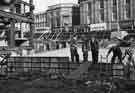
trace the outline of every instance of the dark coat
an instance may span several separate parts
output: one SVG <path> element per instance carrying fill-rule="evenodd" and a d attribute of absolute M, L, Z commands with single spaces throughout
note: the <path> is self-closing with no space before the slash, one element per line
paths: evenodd
<path fill-rule="evenodd" d="M 113 51 L 113 56 L 121 56 L 122 54 L 122 52 L 120 48 L 121 47 L 115 46 L 111 48 L 110 49 L 108 52 L 109 55 L 111 51 L 112 53 Z"/>
<path fill-rule="evenodd" d="M 72 49 L 76 49 L 77 47 L 77 42 L 73 37 L 70 41 L 70 48 Z"/>
<path fill-rule="evenodd" d="M 93 40 L 95 41 L 93 43 L 91 39 L 90 43 L 91 45 L 91 51 L 94 52 L 98 52 L 99 50 L 99 45 L 97 40 Z"/>
<path fill-rule="evenodd" d="M 83 39 L 82 47 L 82 51 L 85 52 L 85 51 L 89 51 L 90 47 L 89 40 L 87 39 Z"/>

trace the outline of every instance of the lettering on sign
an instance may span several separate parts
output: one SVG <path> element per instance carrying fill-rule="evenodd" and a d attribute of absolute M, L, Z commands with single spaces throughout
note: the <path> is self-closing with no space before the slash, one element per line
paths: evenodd
<path fill-rule="evenodd" d="M 90 27 L 91 31 L 106 30 L 107 30 L 107 24 L 105 23 L 102 23 L 98 24 L 91 24 Z"/>

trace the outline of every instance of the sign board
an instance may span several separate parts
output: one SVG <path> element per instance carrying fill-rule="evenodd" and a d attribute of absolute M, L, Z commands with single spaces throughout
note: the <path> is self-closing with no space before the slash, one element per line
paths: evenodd
<path fill-rule="evenodd" d="M 119 31 L 121 32 L 116 31 L 115 32 L 111 32 L 111 38 L 115 38 L 122 39 L 129 34 L 125 31 Z"/>
<path fill-rule="evenodd" d="M 120 23 L 119 23 L 121 28 L 125 28 L 132 27 L 134 24 L 133 20 L 127 20 L 125 21 L 120 21 Z"/>
<path fill-rule="evenodd" d="M 90 26 L 90 30 L 93 31 L 103 30 L 107 30 L 107 24 L 105 23 L 100 23 L 98 24 L 91 24 Z"/>

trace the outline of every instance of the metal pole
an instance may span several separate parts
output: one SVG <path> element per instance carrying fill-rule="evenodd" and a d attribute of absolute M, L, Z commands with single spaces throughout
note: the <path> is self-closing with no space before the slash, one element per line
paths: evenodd
<path fill-rule="evenodd" d="M 15 20 L 13 19 L 11 19 L 10 25 L 11 23 L 10 29 L 8 34 L 10 34 L 9 37 L 10 35 L 9 46 L 10 47 L 12 48 L 15 47 L 15 32 L 14 34 L 15 30 Z M 11 12 L 14 13 L 14 6 L 11 7 Z"/>

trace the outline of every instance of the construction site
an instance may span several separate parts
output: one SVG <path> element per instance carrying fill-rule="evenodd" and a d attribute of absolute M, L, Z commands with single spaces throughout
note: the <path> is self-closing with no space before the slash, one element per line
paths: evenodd
<path fill-rule="evenodd" d="M 110 38 L 110 32 L 98 32 L 94 33 L 84 32 L 56 32 L 41 34 L 37 37 L 40 39 L 35 40 L 34 29 L 35 31 L 34 24 L 34 12 L 33 14 L 34 8 L 33 0 L 28 0 L 28 2 L 21 0 L 10 0 L 10 2 L 6 2 L 6 0 L 2 0 L 0 4 L 1 9 L 0 10 L 0 40 L 6 42 L 6 46 L 1 46 L 0 49 L 0 92 L 3 93 L 134 93 L 135 81 L 135 76 L 134 65 L 130 68 L 133 69 L 128 79 L 125 75 L 125 65 L 117 63 L 114 64 L 110 63 L 110 57 L 106 59 L 106 56 L 108 49 L 101 48 L 99 51 L 99 62 L 95 64 L 92 63 L 91 52 L 89 52 L 88 62 L 83 62 L 83 58 L 81 50 L 81 46 L 80 43 L 78 49 L 80 57 L 80 62 L 71 62 L 70 49 L 69 43 L 71 37 L 76 34 L 79 38 L 82 34 L 89 38 L 94 35 L 98 38 Z M 40 42 L 49 44 L 51 47 L 50 51 L 33 52 L 35 47 L 34 46 L 35 42 Z M 62 47 L 53 49 L 54 45 L 56 46 L 57 43 L 62 44 Z M 23 26 L 28 27 L 28 31 L 24 31 Z M 21 51 L 26 50 L 26 54 Z M 82 41 L 78 39 L 78 43 Z M 27 43 L 22 45 L 25 41 Z M 20 11 L 21 8 L 21 13 Z"/>

